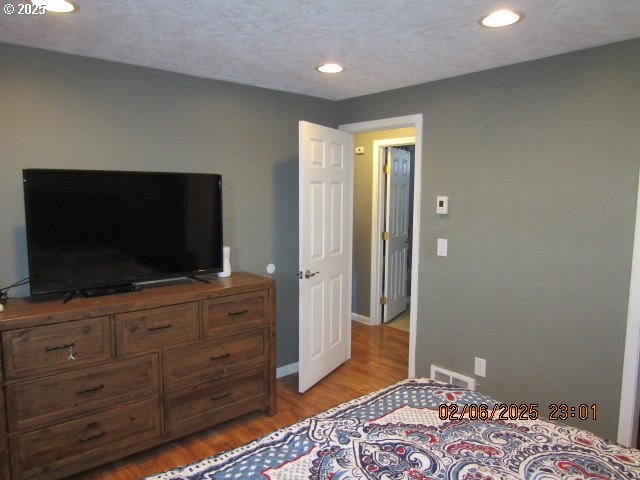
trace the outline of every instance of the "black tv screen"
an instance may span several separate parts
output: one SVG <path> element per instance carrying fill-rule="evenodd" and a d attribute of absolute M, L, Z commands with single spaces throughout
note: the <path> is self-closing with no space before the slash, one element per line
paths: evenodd
<path fill-rule="evenodd" d="M 35 295 L 112 287 L 168 278 L 222 271 L 222 208 L 221 175 L 210 174 L 38 169 L 25 169 L 23 174 L 27 241 L 31 294 Z"/>

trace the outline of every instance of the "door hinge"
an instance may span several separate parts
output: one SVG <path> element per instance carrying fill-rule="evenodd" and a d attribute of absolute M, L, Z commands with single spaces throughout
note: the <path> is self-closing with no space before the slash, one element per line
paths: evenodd
<path fill-rule="evenodd" d="M 382 240 L 387 241 L 389 240 L 390 236 L 389 232 L 385 231 L 383 231 L 381 236 Z"/>
<path fill-rule="evenodd" d="M 386 305 L 387 303 L 387 297 L 385 296 L 381 297 L 380 298 L 380 304 L 382 305 Z"/>
<path fill-rule="evenodd" d="M 383 170 L 385 174 L 390 174 L 391 172 L 391 165 L 389 163 L 385 163 L 383 167 Z"/>

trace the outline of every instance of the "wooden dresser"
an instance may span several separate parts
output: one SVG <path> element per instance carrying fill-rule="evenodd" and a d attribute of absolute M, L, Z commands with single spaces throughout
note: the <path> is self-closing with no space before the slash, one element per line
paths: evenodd
<path fill-rule="evenodd" d="M 107 462 L 253 411 L 262 410 L 271 416 L 276 412 L 275 381 L 275 285 L 272 280 L 240 271 L 228 278 L 208 277 L 210 284 L 196 282 L 155 287 L 136 292 L 93 298 L 75 298 L 65 305 L 58 300 L 11 299 L 4 313 L 0 313 L 1 356 L 0 385 L 0 479 L 57 479 Z"/>

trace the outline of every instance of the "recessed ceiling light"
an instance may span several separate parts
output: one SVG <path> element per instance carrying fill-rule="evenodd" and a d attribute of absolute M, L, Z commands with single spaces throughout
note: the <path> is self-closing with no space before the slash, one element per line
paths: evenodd
<path fill-rule="evenodd" d="M 505 9 L 501 9 L 494 12 L 481 18 L 479 21 L 480 24 L 486 27 L 494 28 L 508 26 L 514 24 L 522 19 L 523 15 L 510 10 Z"/>
<path fill-rule="evenodd" d="M 344 71 L 345 69 L 346 68 L 341 65 L 336 63 L 326 63 L 316 67 L 316 70 L 323 73 L 339 73 Z"/>
<path fill-rule="evenodd" d="M 39 7 L 43 6 L 48 12 L 52 12 L 67 13 L 72 12 L 77 8 L 73 4 L 65 0 L 31 0 L 32 4 Z"/>

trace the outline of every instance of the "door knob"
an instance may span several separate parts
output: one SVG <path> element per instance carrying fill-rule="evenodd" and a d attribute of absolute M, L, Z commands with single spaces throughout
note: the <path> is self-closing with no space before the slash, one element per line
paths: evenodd
<path fill-rule="evenodd" d="M 313 272 L 307 269 L 304 274 L 305 278 L 306 279 L 307 279 L 316 275 L 320 272 L 319 271 Z"/>

